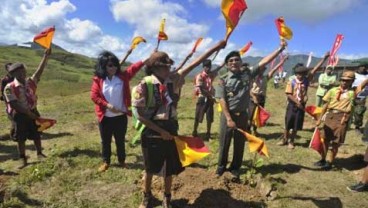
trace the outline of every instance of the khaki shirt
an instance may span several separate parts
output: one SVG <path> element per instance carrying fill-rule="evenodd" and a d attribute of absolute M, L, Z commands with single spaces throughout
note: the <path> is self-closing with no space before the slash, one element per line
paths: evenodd
<path fill-rule="evenodd" d="M 147 86 L 144 80 L 144 78 L 137 86 L 135 94 L 132 101 L 132 106 L 139 108 L 145 108 L 143 116 L 147 119 L 152 120 L 160 120 L 177 119 L 177 113 L 174 102 L 177 102 L 176 98 L 173 97 L 173 93 L 174 94 L 180 90 L 181 84 L 181 78 L 180 74 L 175 73 L 168 78 L 164 81 L 163 85 L 165 85 L 167 89 L 165 95 L 166 104 L 162 103 L 160 98 L 160 94 L 158 90 L 160 85 L 162 84 L 158 79 L 158 78 L 153 75 L 151 75 L 153 79 L 153 93 L 152 106 L 146 106 L 148 97 Z M 169 89 L 169 85 L 171 85 L 173 91 L 170 96 Z"/>
<path fill-rule="evenodd" d="M 242 71 L 236 74 L 229 70 L 226 74 L 221 77 L 219 84 L 216 89 L 215 97 L 219 99 L 223 98 L 227 103 L 230 112 L 238 113 L 241 112 L 246 112 L 248 108 L 250 100 L 250 82 L 258 73 L 259 65 L 253 68 L 248 71 Z"/>
<path fill-rule="evenodd" d="M 267 85 L 268 80 L 268 76 L 266 75 L 257 75 L 254 80 L 252 85 L 251 92 L 252 93 L 256 95 L 266 95 Z"/>
<path fill-rule="evenodd" d="M 28 78 L 26 81 L 25 86 L 16 79 L 14 79 L 14 87 L 18 89 L 19 95 L 17 96 L 12 86 L 11 87 L 12 83 L 8 83 L 5 88 L 4 91 L 4 96 L 6 101 L 9 102 L 13 101 L 17 101 L 19 105 L 21 105 L 23 108 L 32 110 L 36 108 L 37 104 L 37 95 L 36 97 L 37 82 L 32 78 Z M 30 100 L 29 102 L 27 99 L 27 94 L 26 96 L 27 93 Z"/>
<path fill-rule="evenodd" d="M 337 100 L 340 89 L 340 87 L 337 87 L 333 88 L 327 92 L 323 99 L 326 103 L 328 103 L 327 109 L 330 110 L 336 110 L 347 113 L 350 113 L 352 109 L 353 103 L 355 96 L 363 90 L 363 86 L 359 85 L 356 89 L 355 91 L 351 89 L 341 93 L 340 98 L 341 99 Z"/>
<path fill-rule="evenodd" d="M 308 99 L 307 93 L 308 89 L 309 82 L 306 77 L 305 79 L 304 77 L 303 83 L 302 81 L 299 91 L 300 89 L 301 93 L 302 94 L 298 95 L 298 83 L 296 82 L 296 78 L 292 80 L 289 80 L 286 86 L 285 92 L 286 94 L 290 94 L 301 103 L 305 103 Z"/>

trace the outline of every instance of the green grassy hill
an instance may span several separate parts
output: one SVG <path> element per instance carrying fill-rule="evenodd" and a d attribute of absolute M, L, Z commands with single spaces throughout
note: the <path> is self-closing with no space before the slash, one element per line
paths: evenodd
<path fill-rule="evenodd" d="M 141 199 L 141 182 L 143 167 L 142 155 L 140 146 L 131 146 L 126 142 L 127 168 L 123 169 L 113 165 L 106 173 L 98 173 L 97 169 L 101 163 L 100 154 L 101 150 L 99 133 L 92 103 L 89 97 L 89 91 L 93 70 L 94 60 L 87 57 L 56 50 L 54 50 L 39 86 L 38 97 L 39 95 L 38 107 L 43 116 L 56 119 L 58 123 L 43 134 L 44 153 L 49 157 L 42 161 L 38 161 L 32 142 L 27 140 L 27 153 L 31 164 L 22 170 L 17 169 L 20 163 L 17 159 L 16 143 L 4 137 L 0 140 L 0 207 L 40 207 L 55 208 L 86 207 L 91 208 L 138 207 Z M 212 135 L 213 139 L 206 142 L 212 153 L 197 164 L 187 168 L 181 175 L 175 177 L 173 187 L 173 199 L 177 207 L 200 208 L 247 207 L 292 208 L 296 207 L 353 208 L 365 207 L 368 203 L 367 193 L 352 193 L 346 190 L 346 186 L 353 184 L 360 179 L 364 165 L 362 158 L 366 146 L 352 130 L 348 132 L 346 142 L 340 149 L 333 171 L 325 172 L 314 168 L 312 163 L 320 158 L 316 152 L 308 148 L 314 125 L 314 121 L 306 115 L 304 130 L 299 132 L 296 141 L 296 149 L 292 151 L 275 145 L 282 134 L 286 101 L 283 85 L 278 89 L 274 89 L 270 81 L 267 98 L 266 108 L 272 115 L 266 127 L 259 129 L 260 137 L 265 139 L 270 156 L 257 171 L 261 178 L 254 189 L 246 183 L 232 183 L 226 174 L 218 179 L 215 175 L 218 153 L 219 113 L 215 113 Z M 192 131 L 195 105 L 192 82 L 188 81 L 184 87 L 178 111 L 181 135 L 190 135 Z M 0 47 L 0 63 L 21 61 L 27 64 L 30 74 L 37 67 L 42 55 L 42 51 L 10 47 Z M 155 179 L 153 183 L 153 193 L 156 198 L 154 207 L 159 207 L 163 192 L 161 180 Z M 254 155 L 249 153 L 246 146 L 241 178 L 244 182 Z M 3 110 L 0 110 L 0 136 L 8 133 L 9 123 Z M 272 185 L 277 197 L 270 201 L 261 190 Z M 136 133 L 129 122 L 127 137 L 128 142 Z M 117 164 L 114 143 L 112 143 L 112 164 Z M 309 103 L 313 104 L 315 89 L 311 88 L 309 92 Z M 205 124 L 200 124 L 199 133 L 205 133 Z M 0 75 L 4 75 L 2 69 Z"/>

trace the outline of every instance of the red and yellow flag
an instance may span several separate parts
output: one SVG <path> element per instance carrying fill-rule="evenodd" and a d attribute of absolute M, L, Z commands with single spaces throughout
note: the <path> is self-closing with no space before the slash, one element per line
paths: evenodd
<path fill-rule="evenodd" d="M 293 34 L 292 30 L 288 27 L 285 24 L 284 18 L 282 17 L 280 17 L 275 20 L 275 22 L 276 26 L 281 39 L 285 39 L 290 40 L 292 38 Z"/>
<path fill-rule="evenodd" d="M 44 30 L 40 33 L 35 36 L 33 41 L 43 47 L 47 49 L 48 49 L 52 46 L 51 45 L 55 30 L 55 26 L 48 28 Z"/>
<path fill-rule="evenodd" d="M 313 134 L 312 138 L 309 145 L 309 148 L 311 148 L 315 150 L 321 155 L 323 154 L 325 150 L 324 149 L 324 140 L 321 136 L 320 131 L 318 128 L 319 127 L 316 127 Z"/>
<path fill-rule="evenodd" d="M 224 18 L 225 16 L 227 30 L 226 35 L 226 39 L 227 39 L 237 25 L 242 15 L 247 8 L 247 6 L 245 0 L 222 0 L 221 8 Z"/>
<path fill-rule="evenodd" d="M 131 48 L 131 49 L 135 49 L 139 43 L 143 42 L 146 43 L 146 41 L 143 37 L 139 36 L 135 37 L 134 37 L 132 41 Z"/>
<path fill-rule="evenodd" d="M 253 123 L 257 128 L 265 126 L 267 121 L 270 117 L 270 113 L 268 113 L 265 109 L 260 106 L 257 105 L 253 116 Z"/>
<path fill-rule="evenodd" d="M 244 47 L 239 50 L 239 52 L 241 56 L 245 54 L 250 48 L 252 45 L 253 44 L 252 41 L 249 41 Z"/>
<path fill-rule="evenodd" d="M 37 118 L 36 120 L 36 124 L 38 127 L 37 131 L 42 132 L 47 129 L 53 126 L 56 122 L 57 121 L 53 119 L 41 118 Z"/>
<path fill-rule="evenodd" d="M 309 106 L 306 106 L 305 108 L 305 112 L 306 112 L 316 120 L 318 119 L 322 112 L 322 108 L 321 107 L 317 107 L 313 105 Z"/>
<path fill-rule="evenodd" d="M 176 138 L 175 136 L 175 141 L 180 160 L 182 164 L 183 168 L 184 167 L 196 162 L 209 155 L 210 153 L 209 149 L 205 146 L 204 142 L 199 138 L 197 137 L 193 137 L 177 136 Z"/>
<path fill-rule="evenodd" d="M 248 142 L 249 151 L 252 153 L 252 152 L 256 152 L 256 151 L 260 154 L 269 157 L 268 149 L 267 148 L 263 140 L 250 134 L 245 131 L 238 128 L 237 130 L 241 132 L 244 135 Z"/>
<path fill-rule="evenodd" d="M 199 44 L 202 42 L 203 38 L 201 36 L 200 39 L 199 37 L 195 43 L 194 48 L 193 46 L 192 53 L 194 53 L 195 52 Z"/>
<path fill-rule="evenodd" d="M 164 31 L 165 25 L 165 21 L 167 20 L 163 19 L 162 18 L 159 31 L 158 35 L 158 39 L 161 40 L 168 40 L 168 37 Z"/>

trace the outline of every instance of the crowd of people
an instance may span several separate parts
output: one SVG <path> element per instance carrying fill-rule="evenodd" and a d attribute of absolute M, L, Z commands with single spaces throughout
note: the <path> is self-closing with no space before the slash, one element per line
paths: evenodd
<path fill-rule="evenodd" d="M 219 103 L 221 107 L 218 160 L 216 174 L 220 177 L 226 170 L 232 174 L 234 181 L 239 181 L 246 138 L 236 128 L 258 135 L 256 126 L 251 122 L 256 106 L 265 106 L 267 94 L 267 83 L 278 69 L 287 60 L 287 56 L 266 73 L 266 65 L 275 59 L 286 47 L 287 43 L 282 39 L 279 47 L 252 67 L 242 61 L 239 51 L 233 51 L 227 54 L 222 65 L 212 71 L 212 62 L 208 58 L 213 54 L 226 46 L 226 41 L 221 40 L 216 44 L 189 64 L 185 64 L 193 54 L 189 54 L 180 66 L 171 71 L 174 62 L 167 53 L 155 50 L 147 59 L 132 64 L 123 70 L 122 65 L 131 52 L 131 49 L 121 61 L 112 52 L 104 51 L 98 56 L 93 78 L 90 97 L 94 104 L 101 139 L 102 163 L 97 171 L 103 172 L 109 169 L 110 163 L 112 138 L 114 135 L 119 165 L 124 169 L 126 156 L 125 149 L 125 139 L 128 123 L 128 117 L 133 115 L 145 126 L 140 133 L 141 145 L 145 168 L 143 198 L 140 208 L 150 207 L 152 202 L 151 184 L 153 175 L 163 176 L 164 186 L 163 207 L 170 207 L 172 176 L 181 173 L 184 169 L 180 162 L 174 139 L 178 134 L 179 125 L 177 108 L 185 78 L 193 69 L 202 64 L 203 70 L 195 77 L 193 86 L 197 99 L 192 136 L 198 136 L 198 127 L 206 115 L 207 129 L 204 140 L 211 138 L 211 128 L 214 118 L 214 104 Z M 316 126 L 320 126 L 323 131 L 324 149 L 321 160 L 314 164 L 324 170 L 331 169 L 340 145 L 344 143 L 349 121 L 352 120 L 358 133 L 362 131 L 368 80 L 368 66 L 363 64 L 355 71 L 344 71 L 338 82 L 333 68 L 328 66 L 318 79 L 318 87 L 316 95 L 316 105 L 322 107 L 322 113 L 316 122 Z M 10 133 L 18 145 L 19 156 L 22 160 L 22 167 L 27 166 L 27 157 L 25 151 L 25 143 L 27 139 L 33 140 L 39 157 L 46 158 L 42 151 L 41 136 L 35 121 L 40 115 L 37 109 L 37 98 L 36 93 L 37 85 L 46 66 L 51 50 L 47 48 L 36 72 L 30 78 L 26 77 L 27 67 L 21 63 L 11 63 L 4 65 L 8 75 L 2 80 L 2 99 L 6 104 L 6 112 L 12 125 Z M 285 91 L 287 102 L 285 118 L 285 132 L 278 145 L 285 145 L 290 149 L 295 149 L 294 141 L 298 131 L 303 129 L 303 124 L 306 104 L 308 100 L 308 89 L 315 74 L 329 57 L 328 52 L 312 70 L 299 63 L 293 69 L 294 75 L 289 78 Z M 368 191 L 368 167 L 367 165 L 361 182 L 348 188 L 355 191 Z M 137 72 L 144 67 L 146 75 L 135 88 L 135 93 L 131 93 L 130 82 Z M 227 71 L 220 76 L 218 86 L 213 86 L 214 80 L 224 65 Z M 233 139 L 233 157 L 228 167 L 229 149 Z M 368 163 L 368 147 L 364 158 Z M 367 124 L 363 136 L 367 139 Z M 280 78 L 285 79 L 286 74 Z"/>

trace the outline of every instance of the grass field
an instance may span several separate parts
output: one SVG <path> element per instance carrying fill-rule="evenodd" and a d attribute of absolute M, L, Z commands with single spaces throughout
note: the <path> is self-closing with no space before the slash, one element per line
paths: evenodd
<path fill-rule="evenodd" d="M 17 159 L 16 143 L 3 138 L 0 142 L 0 193 L 1 207 L 138 207 L 141 199 L 141 181 L 143 166 L 140 146 L 133 147 L 126 143 L 127 161 L 127 168 L 122 169 L 114 165 L 105 173 L 98 173 L 97 169 L 101 163 L 100 154 L 100 139 L 92 103 L 89 97 L 89 88 L 91 83 L 93 60 L 80 56 L 72 56 L 60 51 L 53 54 L 40 84 L 38 93 L 39 99 L 38 106 L 42 116 L 57 119 L 58 123 L 43 134 L 44 152 L 49 158 L 38 162 L 32 142 L 27 141 L 27 153 L 30 157 L 30 165 L 21 170 L 16 169 L 20 163 Z M 272 115 L 267 126 L 259 130 L 261 137 L 265 139 L 271 156 L 258 171 L 262 177 L 262 181 L 271 181 L 276 189 L 277 197 L 273 200 L 267 200 L 265 196 L 258 192 L 259 186 L 254 188 L 242 183 L 233 185 L 225 176 L 217 179 L 215 175 L 218 153 L 219 116 L 216 112 L 213 128 L 213 139 L 207 142 L 211 150 L 212 154 L 177 177 L 173 186 L 173 200 L 180 207 L 286 207 L 355 208 L 366 207 L 368 200 L 366 193 L 351 193 L 345 188 L 360 179 L 364 165 L 362 155 L 367 147 L 353 131 L 348 132 L 346 144 L 341 147 L 336 160 L 336 165 L 332 171 L 326 172 L 314 168 L 312 164 L 320 158 L 316 152 L 307 147 L 313 132 L 314 123 L 310 117 L 305 118 L 305 130 L 299 132 L 295 150 L 275 146 L 283 130 L 283 125 L 286 102 L 283 88 L 275 89 L 270 85 L 268 91 L 266 108 Z M 183 95 L 179 105 L 180 134 L 188 135 L 192 132 L 194 115 L 195 102 L 192 98 L 192 84 L 189 79 L 183 90 Z M 19 58 L 27 64 L 29 69 L 36 68 L 42 53 L 26 49 L 18 49 L 10 53 L 8 49 L 1 48 L 0 63 Z M 0 110 L 0 136 L 8 133 L 9 124 L 3 110 Z M 159 202 L 162 197 L 161 180 L 154 180 L 153 192 L 157 199 L 155 204 L 159 207 Z M 243 180 L 253 155 L 246 150 L 244 155 Z M 131 139 L 135 133 L 129 122 L 127 140 Z M 314 103 L 314 88 L 309 91 L 310 103 Z M 199 129 L 200 133 L 205 133 L 205 125 L 201 124 Z M 117 163 L 116 154 L 112 155 L 112 164 Z"/>

